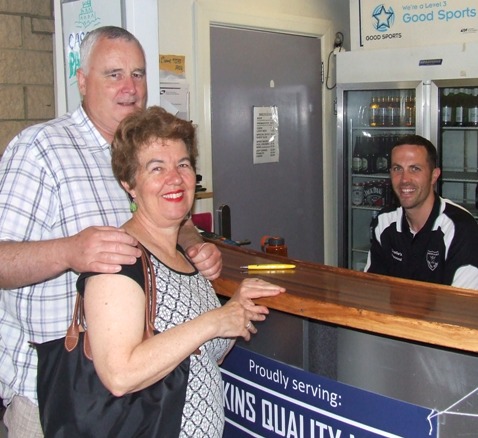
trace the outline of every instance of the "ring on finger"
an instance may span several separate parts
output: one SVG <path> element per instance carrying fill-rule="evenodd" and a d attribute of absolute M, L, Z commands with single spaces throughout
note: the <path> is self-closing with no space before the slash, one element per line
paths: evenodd
<path fill-rule="evenodd" d="M 245 328 L 248 329 L 251 327 L 251 321 L 249 321 L 247 325 L 246 324 Z"/>

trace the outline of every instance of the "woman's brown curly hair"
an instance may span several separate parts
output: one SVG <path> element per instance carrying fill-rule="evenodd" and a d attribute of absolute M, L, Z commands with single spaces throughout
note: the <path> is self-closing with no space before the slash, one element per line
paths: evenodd
<path fill-rule="evenodd" d="M 141 109 L 130 114 L 120 123 L 115 133 L 112 144 L 112 166 L 113 172 L 118 182 L 126 182 L 130 188 L 134 188 L 136 183 L 135 178 L 139 166 L 138 155 L 142 149 L 158 139 L 181 140 L 185 143 L 193 169 L 196 170 L 197 149 L 196 130 L 193 124 L 175 116 L 158 106 L 152 106 L 146 109 Z"/>

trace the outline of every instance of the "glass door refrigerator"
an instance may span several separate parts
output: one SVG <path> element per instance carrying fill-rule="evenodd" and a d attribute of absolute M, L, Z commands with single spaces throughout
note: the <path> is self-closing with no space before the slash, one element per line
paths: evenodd
<path fill-rule="evenodd" d="M 478 58 L 478 43 L 470 54 L 467 50 L 460 52 L 456 46 L 414 49 L 377 50 L 337 53 L 337 181 L 339 205 L 338 216 L 338 258 L 340 266 L 358 270 L 364 269 L 370 244 L 370 225 L 373 218 L 383 208 L 396 206 L 397 201 L 390 184 L 389 176 L 391 147 L 399 136 L 416 133 L 430 139 L 437 148 L 442 175 L 437 186 L 438 193 L 464 206 L 476 216 L 478 212 L 475 206 L 478 194 L 478 156 L 478 63 L 473 59 Z"/>
<path fill-rule="evenodd" d="M 415 133 L 430 139 L 436 145 L 442 174 L 437 184 L 438 193 L 465 207 L 477 218 L 478 152 L 478 43 L 389 50 L 361 50 L 337 54 L 337 181 L 339 205 L 338 216 L 339 262 L 342 266 L 362 271 L 366 262 L 370 238 L 370 222 L 373 215 L 385 206 L 393 206 L 396 202 L 389 185 L 390 147 L 398 136 Z M 337 346 L 337 379 L 344 383 L 422 406 L 443 409 L 454 404 L 476 387 L 476 369 L 466 356 L 404 342 L 393 342 L 389 339 L 339 327 Z M 448 418 L 440 424 L 440 437 L 455 437 L 467 435 L 477 427 L 465 417 Z M 467 408 L 471 412 L 477 412 L 478 400 L 469 398 Z M 463 375 L 475 376 L 465 383 Z M 449 370 L 465 370 L 454 373 Z"/>
<path fill-rule="evenodd" d="M 439 164 L 442 170 L 441 176 L 438 182 L 438 192 L 444 197 L 450 199 L 470 211 L 478 221 L 478 86 L 478 78 L 476 79 L 448 81 L 436 81 L 438 100 L 440 110 L 438 123 L 437 142 L 439 154 Z"/>

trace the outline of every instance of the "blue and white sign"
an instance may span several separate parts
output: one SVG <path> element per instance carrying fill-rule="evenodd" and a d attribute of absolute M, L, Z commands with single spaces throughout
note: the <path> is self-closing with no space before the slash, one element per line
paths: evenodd
<path fill-rule="evenodd" d="M 226 423 L 224 436 L 230 438 L 247 436 L 258 437 L 320 438 L 403 437 L 437 437 L 437 419 L 433 410 L 417 406 L 365 391 L 283 364 L 236 346 L 227 357 L 222 367 Z"/>
<path fill-rule="evenodd" d="M 390 0 L 385 2 L 374 0 L 350 0 L 351 38 L 352 50 L 365 48 L 380 49 L 399 47 L 414 47 L 478 41 L 478 5 L 476 0 L 409 1 L 405 0 Z"/>

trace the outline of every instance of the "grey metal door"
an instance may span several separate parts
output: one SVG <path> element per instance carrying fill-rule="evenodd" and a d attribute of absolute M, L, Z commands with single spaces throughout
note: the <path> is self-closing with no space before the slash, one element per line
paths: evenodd
<path fill-rule="evenodd" d="M 284 237 L 290 257 L 319 262 L 323 262 L 323 205 L 322 134 L 321 60 L 320 39 L 287 34 L 213 26 L 211 30 L 211 94 L 212 116 L 212 151 L 214 206 L 215 211 L 223 204 L 230 205 L 232 239 L 251 239 L 253 249 L 260 249 L 260 240 L 263 235 L 278 235 Z M 279 119 L 279 162 L 253 165 L 253 110 L 255 106 L 276 106 Z"/>

